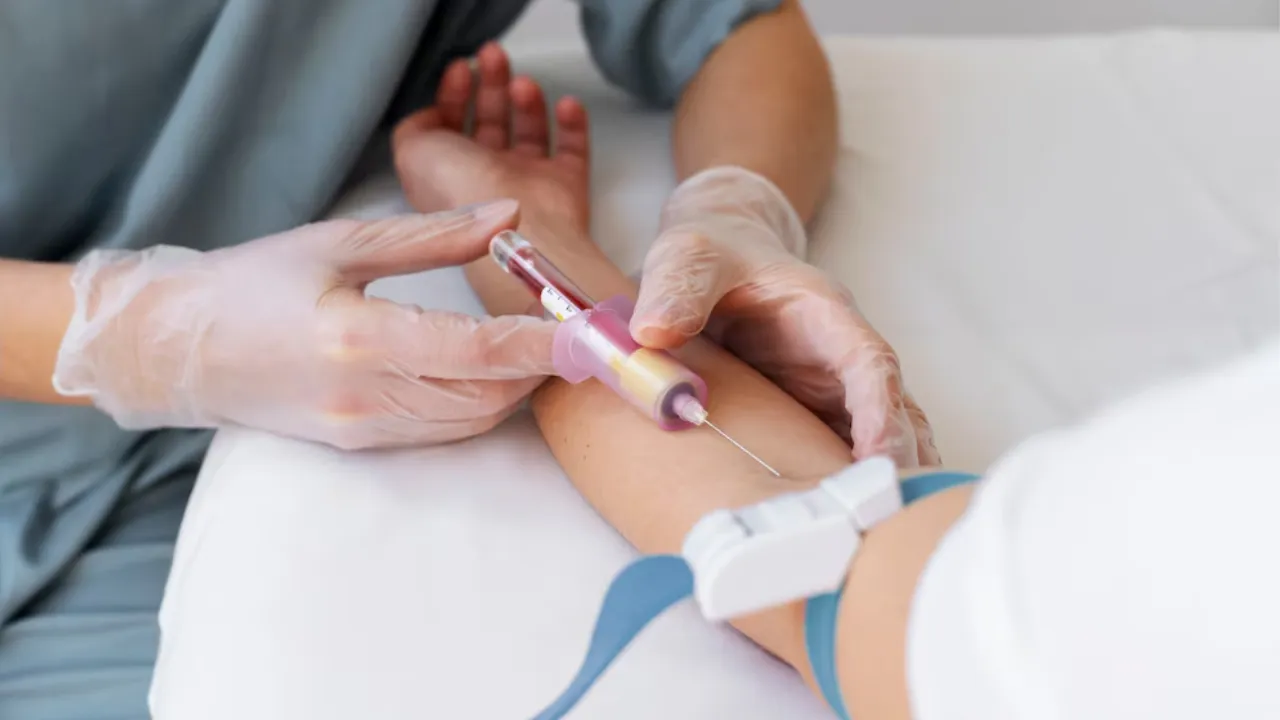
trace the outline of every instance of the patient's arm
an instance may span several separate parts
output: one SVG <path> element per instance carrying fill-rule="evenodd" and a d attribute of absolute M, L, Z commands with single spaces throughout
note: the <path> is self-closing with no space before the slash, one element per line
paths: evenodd
<path fill-rule="evenodd" d="M 547 383 L 534 395 L 533 406 L 540 428 L 568 476 L 588 501 L 635 546 L 645 553 L 678 552 L 687 531 L 709 510 L 750 504 L 783 492 L 805 488 L 851 461 L 850 448 L 809 411 L 743 363 L 707 343 L 694 342 L 679 352 L 682 358 L 710 384 L 710 413 L 716 422 L 789 478 L 774 478 L 708 429 L 664 432 L 597 381 L 571 385 L 556 379 Z M 521 231 L 597 300 L 621 293 L 634 297 L 636 287 L 594 247 L 586 233 L 586 115 L 582 106 L 567 97 L 554 106 L 557 146 L 549 148 L 545 105 L 539 88 L 527 78 L 512 80 L 506 56 L 491 46 L 478 57 L 480 92 L 475 94 L 477 123 L 473 140 L 459 121 L 476 86 L 465 66 L 452 67 L 442 82 L 440 106 L 423 110 L 402 123 L 395 135 L 396 164 L 409 201 L 419 210 L 431 211 L 490 197 L 515 197 L 523 201 Z M 918 503 L 871 534 L 841 610 L 839 664 L 848 704 L 858 718 L 907 716 L 901 661 L 905 621 L 905 612 L 919 569 L 939 535 L 965 503 L 966 491 L 955 491 Z M 749 637 L 808 676 L 802 633 L 802 604 L 796 603 L 735 622 Z M 525 288 L 485 258 L 467 268 L 469 278 L 490 314 L 524 313 L 538 307 Z"/>
<path fill-rule="evenodd" d="M 809 484 L 849 462 L 851 450 L 816 417 L 752 369 L 709 343 L 695 342 L 679 356 L 709 383 L 709 412 L 718 425 L 779 470 L 788 480 L 776 479 L 707 428 L 666 433 L 599 382 L 589 381 L 575 386 L 555 379 L 537 392 L 532 403 L 539 426 L 566 473 L 590 503 L 636 547 L 647 553 L 679 552 L 684 535 L 702 515 L 714 509 L 746 504 Z M 571 223 L 541 222 L 535 209 L 525 209 L 522 231 L 591 296 L 601 300 L 620 293 L 634 297 L 635 286 Z M 738 625 L 770 651 L 796 666 L 803 662 L 803 647 L 798 645 L 800 616 L 794 607 L 747 620 Z M 471 281 L 490 314 L 521 313 L 530 307 L 528 291 L 489 262 L 468 268 Z"/>
<path fill-rule="evenodd" d="M 705 169 L 722 165 L 737 165 L 761 174 L 782 190 L 802 218 L 810 219 L 825 193 L 837 154 L 837 117 L 835 93 L 827 60 L 798 0 L 783 0 L 775 11 L 760 14 L 738 27 L 708 58 L 681 95 L 672 129 L 673 156 L 678 177 L 682 180 Z"/>
<path fill-rule="evenodd" d="M 698 341 L 681 352 L 680 357 L 709 383 L 711 416 L 724 429 L 779 470 L 787 480 L 774 478 L 708 429 L 664 432 L 597 381 L 573 385 L 553 379 L 534 394 L 533 407 L 540 429 L 570 479 L 592 505 L 637 548 L 646 553 L 678 553 L 684 537 L 701 516 L 717 508 L 742 506 L 785 492 L 808 487 L 850 461 L 850 449 L 820 420 L 752 369 L 709 343 Z M 967 504 L 968 489 L 957 489 L 921 501 L 870 534 L 847 586 L 839 622 L 838 665 L 847 703 L 856 718 L 908 717 L 904 673 L 904 646 L 907 610 L 918 576 L 937 541 Z M 617 294 L 634 295 L 635 287 L 572 223 L 541 218 L 537 208 L 526 208 L 521 229 L 562 269 L 598 300 Z M 753 640 L 809 677 L 803 641 L 803 604 L 796 603 L 733 623 Z M 469 267 L 469 278 L 491 314 L 526 312 L 530 305 L 526 289 L 489 263 Z"/>

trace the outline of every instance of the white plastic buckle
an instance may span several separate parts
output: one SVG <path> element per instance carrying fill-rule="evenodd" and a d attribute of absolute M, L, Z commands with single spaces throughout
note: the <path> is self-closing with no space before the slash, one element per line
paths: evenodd
<path fill-rule="evenodd" d="M 785 494 L 739 510 L 716 510 L 703 517 L 687 535 L 681 553 L 692 569 L 695 581 L 695 597 L 705 618 L 714 621 L 726 620 L 834 590 L 842 584 L 852 558 L 860 547 L 862 534 L 903 508 L 895 464 L 888 458 L 876 457 L 849 466 L 807 491 Z"/>

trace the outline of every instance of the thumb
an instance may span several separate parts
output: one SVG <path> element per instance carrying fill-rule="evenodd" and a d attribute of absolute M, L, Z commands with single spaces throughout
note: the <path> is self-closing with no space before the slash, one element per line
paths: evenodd
<path fill-rule="evenodd" d="M 346 279 L 363 285 L 378 278 L 415 273 L 436 268 L 463 264 L 483 256 L 493 235 L 516 226 L 520 207 L 515 200 L 503 199 L 433 214 L 396 216 L 372 221 L 354 223 L 354 229 L 338 239 L 336 252 L 338 269 Z"/>
<path fill-rule="evenodd" d="M 678 347 L 702 331 L 715 307 L 724 296 L 742 283 L 741 270 L 724 249 L 700 234 L 685 232 L 676 232 L 662 235 L 647 255 L 635 309 L 630 324 L 630 330 L 634 339 L 644 346 L 659 349 Z"/>

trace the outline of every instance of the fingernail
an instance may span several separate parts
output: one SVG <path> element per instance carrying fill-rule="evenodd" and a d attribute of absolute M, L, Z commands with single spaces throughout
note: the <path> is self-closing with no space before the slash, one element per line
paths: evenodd
<path fill-rule="evenodd" d="M 484 222 L 511 217 L 519 209 L 519 203 L 513 199 L 500 199 L 486 202 L 472 204 L 458 208 L 458 212 L 468 214 L 477 220 Z"/>

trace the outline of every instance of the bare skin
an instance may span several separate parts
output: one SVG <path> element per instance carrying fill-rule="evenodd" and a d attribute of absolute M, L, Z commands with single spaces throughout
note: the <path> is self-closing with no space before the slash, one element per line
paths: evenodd
<path fill-rule="evenodd" d="M 775 12 L 763 14 L 742 25 L 712 53 L 681 96 L 675 110 L 672 156 L 680 180 L 705 169 L 722 165 L 739 165 L 765 176 L 781 189 L 803 220 L 809 221 L 826 193 L 837 153 L 837 116 L 834 86 L 827 60 L 799 0 L 784 0 Z"/>
<path fill-rule="evenodd" d="M 73 313 L 75 302 L 70 283 L 72 265 L 0 260 L 0 398 L 43 403 L 88 404 L 89 398 L 69 398 L 56 392 L 51 381 L 61 341 Z"/>
<path fill-rule="evenodd" d="M 715 509 L 750 504 L 784 492 L 806 488 L 849 462 L 850 449 L 828 426 L 776 386 L 720 348 L 699 339 L 678 351 L 679 357 L 709 382 L 711 413 L 720 425 L 780 470 L 785 479 L 774 478 L 709 431 L 663 432 L 598 382 L 571 385 L 554 378 L 533 394 L 533 411 L 543 435 L 574 486 L 630 542 L 644 553 L 678 553 L 685 535 L 702 515 Z M 409 202 L 426 212 L 493 197 L 514 197 L 522 202 L 521 231 L 596 298 L 635 294 L 636 286 L 604 257 L 587 235 L 587 115 L 576 99 L 561 99 L 554 108 L 558 144 L 550 146 L 544 114 L 546 105 L 534 81 L 510 76 L 509 61 L 499 48 L 488 45 L 478 57 L 478 83 L 456 65 L 446 75 L 439 104 L 405 120 L 395 134 L 396 162 Z M 966 505 L 967 489 L 938 494 L 913 506 L 872 533 L 853 567 L 841 612 L 838 645 L 840 677 L 852 713 L 863 718 L 908 717 L 903 663 L 906 615 L 917 578 L 937 541 Z M 735 621 L 738 629 L 812 681 L 804 649 L 802 603 L 795 603 Z M 525 288 L 485 259 L 468 268 L 468 277 L 491 315 L 529 312 L 535 306 Z M 469 135 L 461 125 L 468 95 L 475 94 L 477 124 Z"/>

